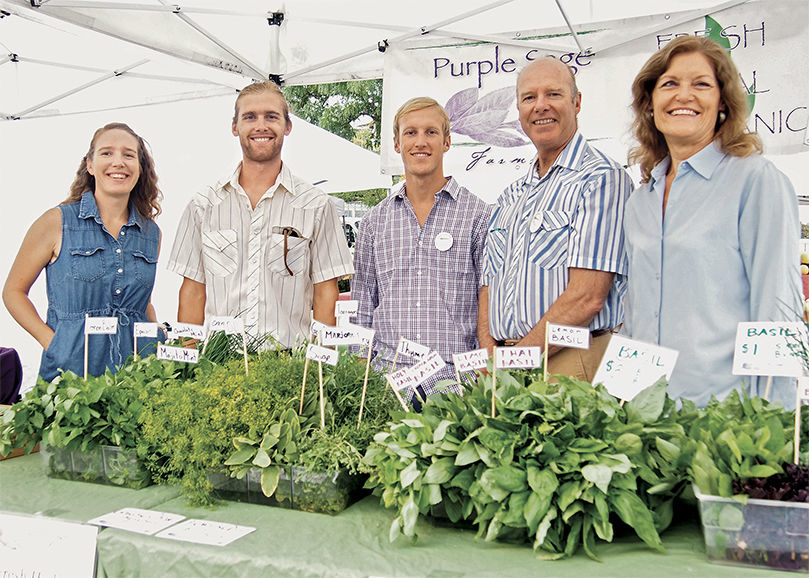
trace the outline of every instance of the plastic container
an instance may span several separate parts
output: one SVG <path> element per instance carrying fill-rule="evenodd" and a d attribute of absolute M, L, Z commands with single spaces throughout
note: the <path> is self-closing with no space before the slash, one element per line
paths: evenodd
<path fill-rule="evenodd" d="M 365 495 L 362 489 L 365 478 L 363 474 L 350 474 L 344 470 L 323 473 L 309 472 L 302 466 L 283 467 L 277 488 L 272 497 L 265 496 L 261 489 L 261 469 L 253 467 L 242 480 L 229 478 L 224 474 L 212 474 L 209 479 L 216 489 L 217 495 L 226 499 L 318 513 L 337 514 Z"/>
<path fill-rule="evenodd" d="M 49 477 L 118 486 L 137 489 L 151 485 L 151 475 L 138 458 L 134 450 L 126 450 L 116 446 L 101 446 L 89 451 L 67 451 L 62 448 L 56 448 L 42 444 L 40 452 L 43 457 Z"/>
<path fill-rule="evenodd" d="M 734 499 L 702 494 L 695 485 L 694 491 L 699 503 L 707 556 L 711 562 L 723 564 L 755 567 L 809 573 L 809 503 L 785 502 L 770 500 L 750 499 L 744 505 Z"/>

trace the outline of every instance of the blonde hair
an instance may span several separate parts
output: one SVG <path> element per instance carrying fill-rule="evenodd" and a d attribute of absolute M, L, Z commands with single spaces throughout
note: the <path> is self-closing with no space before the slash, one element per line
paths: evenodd
<path fill-rule="evenodd" d="M 414 111 L 432 107 L 436 108 L 440 115 L 442 120 L 442 128 L 444 139 L 450 136 L 450 120 L 444 108 L 435 99 L 428 97 L 415 97 L 405 102 L 398 110 L 394 118 L 393 127 L 394 138 L 398 143 L 400 124 L 401 118 L 406 114 Z"/>
<path fill-rule="evenodd" d="M 663 135 L 657 130 L 652 115 L 652 93 L 658 80 L 668 69 L 673 58 L 679 54 L 698 53 L 706 57 L 711 64 L 720 90 L 720 104 L 724 105 L 725 120 L 720 123 L 718 118 L 714 138 L 719 142 L 721 150 L 730 155 L 742 157 L 762 152 L 762 144 L 757 134 L 748 132 L 746 122 L 749 113 L 745 91 L 742 87 L 737 69 L 727 51 L 708 38 L 691 36 L 684 36 L 676 38 L 650 57 L 634 80 L 632 86 L 632 107 L 635 114 L 632 130 L 638 144 L 630 151 L 629 162 L 640 164 L 642 182 L 648 182 L 653 167 L 668 155 L 668 148 Z"/>
<path fill-rule="evenodd" d="M 283 92 L 277 84 L 271 81 L 255 82 L 243 88 L 239 93 L 235 102 L 233 122 L 235 124 L 237 120 L 240 102 L 243 97 L 255 94 L 268 93 L 276 95 L 280 97 L 282 103 L 283 113 L 287 124 L 291 123 L 289 106 Z"/>
<path fill-rule="evenodd" d="M 114 130 L 121 130 L 136 138 L 138 145 L 138 158 L 140 169 L 140 174 L 138 180 L 130 193 L 130 201 L 140 215 L 147 219 L 152 220 L 161 213 L 160 203 L 161 193 L 157 183 L 158 179 L 154 166 L 153 160 L 147 148 L 145 141 L 126 124 L 122 123 L 110 123 L 96 130 L 92 137 L 88 151 L 81 161 L 74 180 L 70 188 L 69 196 L 61 204 L 66 204 L 80 200 L 85 191 L 95 191 L 95 177 L 87 171 L 87 161 L 93 156 L 98 138 L 107 131 Z"/>

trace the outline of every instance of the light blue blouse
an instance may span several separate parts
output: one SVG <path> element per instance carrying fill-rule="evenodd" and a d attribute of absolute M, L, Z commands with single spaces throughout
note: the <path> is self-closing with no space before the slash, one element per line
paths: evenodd
<path fill-rule="evenodd" d="M 629 275 L 624 332 L 632 338 L 676 349 L 680 354 L 668 388 L 671 397 L 687 397 L 703 407 L 713 394 L 720 399 L 744 383 L 752 395 L 765 395 L 765 380 L 731 375 L 737 323 L 744 321 L 799 321 L 802 310 L 798 244 L 800 229 L 796 196 L 788 178 L 761 156 L 737 157 L 723 153 L 715 142 L 681 163 L 669 194 L 665 216 L 661 213 L 669 157 L 653 168 L 650 181 L 634 192 L 627 203 L 624 226 L 629 264 Z M 780 399 L 789 407 L 794 406 L 794 380 L 775 378 L 770 399 Z"/>

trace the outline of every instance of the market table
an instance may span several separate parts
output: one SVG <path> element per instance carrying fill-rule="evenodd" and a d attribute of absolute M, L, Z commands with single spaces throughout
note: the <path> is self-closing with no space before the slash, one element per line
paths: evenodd
<path fill-rule="evenodd" d="M 610 544 L 598 543 L 596 551 L 603 563 L 593 562 L 581 552 L 571 559 L 553 562 L 537 560 L 529 546 L 475 541 L 475 531 L 436 526 L 424 519 L 418 523 L 419 542 L 415 546 L 402 538 L 391 544 L 387 539 L 393 513 L 382 508 L 375 497 L 368 497 L 335 517 L 227 501 L 215 509 L 189 508 L 173 488 L 157 487 L 134 490 L 46 478 L 38 455 L 0 462 L 0 510 L 40 514 L 60 519 L 84 521 L 122 507 L 139 507 L 181 514 L 185 516 L 256 527 L 256 531 L 222 548 L 167 540 L 114 529 L 103 529 L 98 536 L 98 577 L 199 576 L 324 576 L 447 577 L 590 576 L 627 578 L 633 576 L 692 576 L 729 577 L 790 576 L 782 572 L 710 564 L 706 559 L 698 519 L 688 515 L 662 535 L 667 554 L 654 553 L 635 537 L 627 534 Z"/>

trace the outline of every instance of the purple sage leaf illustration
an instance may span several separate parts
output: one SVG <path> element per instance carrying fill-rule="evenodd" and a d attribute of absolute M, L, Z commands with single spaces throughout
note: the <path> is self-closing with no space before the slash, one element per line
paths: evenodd
<path fill-rule="evenodd" d="M 470 137 L 480 143 L 501 147 L 516 147 L 528 144 L 521 129 L 518 121 L 504 121 L 515 99 L 515 92 L 513 87 L 502 88 L 478 98 L 478 89 L 473 87 L 459 91 L 448 100 L 445 108 L 450 119 L 452 132 Z M 514 131 L 518 134 L 511 134 L 509 130 Z"/>

